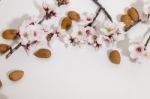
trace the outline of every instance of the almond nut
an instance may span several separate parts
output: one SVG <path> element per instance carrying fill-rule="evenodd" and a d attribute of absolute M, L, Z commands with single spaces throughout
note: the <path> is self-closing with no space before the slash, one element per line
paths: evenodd
<path fill-rule="evenodd" d="M 2 88 L 2 83 L 0 79 L 0 88 Z"/>
<path fill-rule="evenodd" d="M 9 45 L 5 44 L 0 44 L 0 54 L 3 54 L 7 52 L 11 47 Z"/>
<path fill-rule="evenodd" d="M 68 11 L 68 17 L 72 20 L 76 21 L 80 21 L 80 17 L 79 13 L 78 13 L 74 11 L 70 11 L 69 13 Z"/>
<path fill-rule="evenodd" d="M 34 53 L 35 56 L 39 58 L 49 58 L 51 55 L 51 51 L 47 49 L 40 49 Z"/>
<path fill-rule="evenodd" d="M 122 21 L 125 25 L 125 29 L 127 29 L 132 25 L 132 21 L 129 15 L 122 15 L 121 18 L 121 23 Z"/>
<path fill-rule="evenodd" d="M 137 10 L 136 9 L 132 7 L 132 9 L 131 7 L 128 11 L 128 14 L 134 22 L 136 22 L 140 20 L 139 14 Z"/>
<path fill-rule="evenodd" d="M 7 40 L 15 40 L 17 37 L 17 30 L 13 29 L 9 29 L 5 30 L 2 34 L 2 37 Z"/>
<path fill-rule="evenodd" d="M 16 70 L 10 73 L 9 74 L 9 79 L 13 81 L 17 81 L 21 79 L 24 75 L 24 71 L 20 70 Z"/>
<path fill-rule="evenodd" d="M 115 64 L 120 64 L 121 60 L 121 57 L 119 51 L 115 50 L 111 52 L 109 56 L 110 61 Z"/>
<path fill-rule="evenodd" d="M 69 30 L 71 28 L 72 24 L 72 20 L 70 18 L 66 17 L 62 20 L 61 27 L 62 29 Z"/>

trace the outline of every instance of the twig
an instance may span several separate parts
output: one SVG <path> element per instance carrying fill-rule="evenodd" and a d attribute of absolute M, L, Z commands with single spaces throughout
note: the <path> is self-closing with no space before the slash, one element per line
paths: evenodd
<path fill-rule="evenodd" d="M 99 0 L 93 0 L 93 2 L 99 6 L 101 8 L 102 8 L 103 11 L 110 21 L 113 22 L 112 18 L 108 12 L 106 10 L 98 1 Z"/>
<path fill-rule="evenodd" d="M 44 22 L 45 18 L 44 16 L 38 23 L 38 24 L 42 24 Z"/>
<path fill-rule="evenodd" d="M 20 42 L 15 48 L 9 50 L 11 51 L 6 55 L 6 59 L 8 59 L 15 51 L 19 49 L 22 45 Z"/>
<path fill-rule="evenodd" d="M 102 9 L 103 11 L 110 21 L 113 22 L 111 17 L 104 7 L 96 0 L 93 0 L 93 2 L 97 5 L 98 5 L 99 8 L 97 12 L 96 11 L 96 16 L 94 17 L 92 22 L 91 22 L 87 25 L 84 27 L 91 26 L 92 26 L 95 21 L 96 20 L 98 16 Z"/>
<path fill-rule="evenodd" d="M 91 26 L 92 26 L 99 14 L 102 9 L 103 8 L 99 8 L 97 12 L 95 17 L 94 18 L 92 22 L 91 22 L 87 25 L 84 27 Z"/>
<path fill-rule="evenodd" d="M 15 48 L 11 48 L 9 53 L 6 55 L 6 59 L 7 59 L 17 50 L 22 46 L 21 41 L 20 44 L 19 42 Z M 44 22 L 45 18 L 45 15 L 38 23 L 38 24 L 42 24 Z M 19 34 L 19 33 L 18 32 L 18 34 Z"/>
<path fill-rule="evenodd" d="M 146 42 L 144 46 L 145 46 L 144 50 L 147 50 L 147 47 L 150 41 L 150 35 Z M 145 37 L 146 35 L 147 34 L 150 32 L 150 27 L 146 32 Z"/>
<path fill-rule="evenodd" d="M 147 50 L 147 47 L 150 41 L 150 35 L 149 37 L 146 43 L 145 42 L 145 46 L 144 50 Z"/>

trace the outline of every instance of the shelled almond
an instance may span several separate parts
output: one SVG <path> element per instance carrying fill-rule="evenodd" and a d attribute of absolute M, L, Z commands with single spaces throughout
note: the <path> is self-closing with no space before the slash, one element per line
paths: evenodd
<path fill-rule="evenodd" d="M 2 33 L 2 37 L 7 40 L 15 40 L 17 37 L 17 30 L 15 29 L 8 29 L 6 30 Z"/>
<path fill-rule="evenodd" d="M 9 45 L 5 44 L 0 44 L 0 54 L 3 54 L 7 52 L 11 47 Z"/>
<path fill-rule="evenodd" d="M 126 30 L 127 29 L 132 25 L 132 21 L 129 15 L 122 15 L 121 18 L 121 23 L 122 21 L 125 25 Z"/>
<path fill-rule="evenodd" d="M 61 27 L 61 28 L 66 30 L 66 31 L 70 29 L 72 25 L 72 20 L 70 18 L 66 17 L 62 20 Z"/>
<path fill-rule="evenodd" d="M 22 78 L 24 75 L 24 71 L 20 70 L 14 70 L 16 71 L 11 71 L 13 72 L 9 73 L 9 79 L 13 81 L 17 81 L 21 79 L 22 79 Z"/>
<path fill-rule="evenodd" d="M 119 52 L 120 51 L 114 50 L 110 52 L 109 57 L 110 61 L 115 64 L 120 64 L 121 60 L 121 56 Z"/>
<path fill-rule="evenodd" d="M 72 20 L 76 21 L 80 21 L 80 17 L 79 13 L 78 13 L 74 11 L 69 11 L 68 13 L 68 17 Z"/>
<path fill-rule="evenodd" d="M 39 58 L 50 58 L 51 56 L 51 51 L 47 49 L 40 49 L 34 53 L 35 56 Z"/>
<path fill-rule="evenodd" d="M 133 7 L 128 10 L 128 14 L 134 22 L 136 22 L 140 20 L 140 17 L 138 11 Z"/>

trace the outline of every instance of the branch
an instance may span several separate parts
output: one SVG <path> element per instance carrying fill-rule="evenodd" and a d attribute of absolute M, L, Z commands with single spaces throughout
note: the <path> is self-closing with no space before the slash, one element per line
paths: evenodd
<path fill-rule="evenodd" d="M 147 50 L 147 47 L 150 41 L 150 35 L 149 37 L 146 43 L 145 42 L 145 46 L 144 50 Z"/>
<path fill-rule="evenodd" d="M 112 18 L 108 12 L 106 10 L 98 1 L 99 0 L 93 0 L 93 2 L 99 6 L 101 8 L 102 8 L 103 11 L 110 21 L 113 22 Z"/>
<path fill-rule="evenodd" d="M 111 17 L 104 7 L 96 0 L 93 0 L 93 2 L 97 5 L 98 5 L 99 8 L 97 12 L 96 11 L 96 16 L 94 18 L 92 22 L 91 22 L 87 25 L 84 27 L 91 26 L 92 26 L 95 21 L 96 20 L 98 16 L 102 9 L 103 11 L 110 21 L 113 22 Z"/>
<path fill-rule="evenodd" d="M 44 22 L 45 18 L 44 16 L 38 23 L 38 24 L 42 24 Z"/>
<path fill-rule="evenodd" d="M 9 50 L 11 51 L 6 55 L 6 59 L 8 59 L 15 51 L 19 49 L 22 45 L 20 42 L 15 48 Z"/>
<path fill-rule="evenodd" d="M 146 42 L 144 46 L 145 46 L 144 50 L 147 50 L 147 47 L 150 41 L 150 35 Z M 147 33 L 148 34 L 150 31 L 150 27 L 147 31 L 145 35 L 145 37 Z"/>
<path fill-rule="evenodd" d="M 7 59 L 17 50 L 22 46 L 21 42 L 19 43 L 18 44 L 15 48 L 9 50 L 11 51 L 6 55 L 6 59 Z M 45 18 L 45 15 L 38 23 L 38 24 L 42 24 L 44 22 Z"/>
<path fill-rule="evenodd" d="M 102 9 L 103 8 L 99 8 L 97 12 L 95 17 L 94 18 L 92 22 L 91 22 L 87 25 L 84 27 L 91 26 L 92 26 L 99 14 Z"/>

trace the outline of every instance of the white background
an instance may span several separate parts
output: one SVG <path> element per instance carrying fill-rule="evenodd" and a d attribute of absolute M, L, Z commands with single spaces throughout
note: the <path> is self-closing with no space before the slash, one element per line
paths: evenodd
<path fill-rule="evenodd" d="M 0 56 L 0 78 L 3 83 L 3 87 L 0 91 L 0 99 L 150 99 L 150 61 L 145 62 L 140 64 L 131 63 L 127 56 L 122 56 L 122 60 L 120 65 L 115 65 L 109 62 L 107 55 L 107 50 L 103 49 L 99 51 L 89 48 L 65 48 L 61 43 L 57 42 L 51 48 L 53 54 L 51 58 L 47 60 L 38 59 L 31 55 L 27 56 L 22 47 L 15 53 L 7 60 L 6 60 L 4 56 Z M 31 15 L 39 16 L 39 9 L 37 8 L 37 4 L 42 4 L 42 0 L 2 0 L 0 3 L 0 30 L 1 32 L 7 28 L 14 28 L 18 27 L 26 15 Z M 133 0 L 101 0 L 101 2 L 108 11 L 112 16 L 114 20 L 117 20 L 117 16 L 123 13 L 126 8 L 130 7 Z M 96 10 L 96 6 L 89 0 L 71 0 L 71 5 L 67 8 L 60 8 L 61 13 L 65 13 L 65 9 L 72 10 L 83 12 L 93 12 Z M 9 80 L 7 76 L 8 72 L 16 69 L 21 69 L 25 71 L 25 75 L 23 79 L 17 82 L 13 82 Z M 147 28 L 145 25 L 139 24 L 130 31 L 128 33 L 130 37 L 134 37 L 139 35 L 143 35 Z M 127 46 L 127 41 L 124 41 L 121 46 L 124 48 L 122 52 L 126 52 Z M 0 43 L 11 43 L 0 38 Z M 52 0 L 47 1 L 53 4 Z"/>

